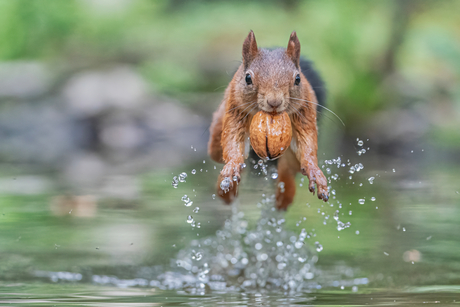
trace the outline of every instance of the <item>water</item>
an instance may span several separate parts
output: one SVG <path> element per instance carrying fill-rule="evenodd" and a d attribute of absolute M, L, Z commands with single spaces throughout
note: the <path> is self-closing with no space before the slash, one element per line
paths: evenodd
<path fill-rule="evenodd" d="M 415 306 L 458 306 L 459 298 L 458 294 L 460 290 L 458 286 L 428 287 L 411 288 L 404 291 L 398 290 L 390 292 L 360 293 L 344 290 L 340 292 L 332 291 L 326 291 L 311 293 L 303 293 L 291 296 L 287 296 L 282 293 L 252 292 L 224 292 L 200 295 L 192 294 L 186 291 L 182 291 L 134 288 L 123 289 L 105 286 L 67 285 L 53 285 L 41 284 L 27 285 L 11 284 L 0 287 L 0 305 L 6 306 L 114 306 L 223 306 L 303 306 Z"/>
<path fill-rule="evenodd" d="M 419 165 L 399 164 L 389 160 L 384 168 L 364 161 L 369 153 L 323 160 L 323 170 L 329 167 L 328 179 L 331 185 L 331 200 L 327 203 L 320 202 L 308 192 L 308 184 L 299 178 L 295 203 L 285 215 L 272 210 L 273 197 L 266 188 L 276 177 L 274 170 L 256 160 L 243 175 L 238 206 L 223 206 L 214 194 L 219 168 L 208 160 L 159 174 L 141 176 L 142 191 L 138 199 L 130 200 L 105 197 L 77 198 L 64 202 L 48 192 L 36 195 L 1 194 L 0 226 L 0 305 L 31 306 L 96 306 L 145 305 L 174 306 L 178 305 L 209 306 L 221 305 L 274 306 L 318 305 L 343 306 L 385 305 L 389 306 L 458 305 L 460 272 L 459 225 L 458 166 L 425 168 L 423 172 L 417 172 Z M 67 205 L 61 210 L 56 209 L 56 202 Z M 257 179 L 247 171 L 253 170 L 261 176 Z M 171 177 L 176 177 L 174 189 L 170 184 Z M 188 178 L 181 173 L 193 173 Z M 192 169 L 203 169 L 194 174 Z"/>

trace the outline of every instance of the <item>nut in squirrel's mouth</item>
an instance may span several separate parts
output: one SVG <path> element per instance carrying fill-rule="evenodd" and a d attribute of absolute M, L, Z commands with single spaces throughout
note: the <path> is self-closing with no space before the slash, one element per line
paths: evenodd
<path fill-rule="evenodd" d="M 261 108 L 261 110 L 268 114 L 272 115 L 276 115 L 287 111 L 286 110 L 284 107 L 281 111 L 279 107 L 275 107 L 277 108 L 271 108 L 271 110 L 266 110 L 266 108 Z"/>

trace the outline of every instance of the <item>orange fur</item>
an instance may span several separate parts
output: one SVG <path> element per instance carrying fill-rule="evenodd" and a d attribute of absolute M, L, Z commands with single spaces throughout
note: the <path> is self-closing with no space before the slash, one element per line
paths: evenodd
<path fill-rule="evenodd" d="M 258 49 L 254 34 L 251 30 L 243 45 L 243 63 L 233 77 L 225 93 L 223 101 L 218 109 L 214 114 L 210 130 L 211 134 L 208 146 L 208 153 L 215 162 L 225 163 L 217 182 L 218 195 L 227 203 L 231 203 L 238 194 L 238 186 L 244 161 L 244 151 L 245 141 L 253 115 L 260 110 L 273 113 L 280 112 L 288 112 L 292 123 L 293 138 L 296 146 L 287 150 L 285 154 L 279 159 L 278 168 L 278 182 L 284 182 L 284 193 L 278 186 L 276 195 L 278 209 L 286 209 L 292 203 L 295 193 L 295 176 L 298 171 L 308 177 L 310 191 L 314 193 L 316 183 L 318 198 L 328 201 L 327 180 L 317 164 L 317 139 L 316 106 L 304 101 L 317 103 L 316 96 L 309 82 L 301 72 L 299 66 L 300 44 L 294 31 L 291 35 L 287 49 L 270 51 L 263 49 Z M 226 177 L 231 178 L 231 188 L 227 191 L 223 191 L 220 187 L 220 182 Z M 295 79 L 296 74 L 300 76 L 300 84 L 295 84 Z M 247 82 L 249 74 L 251 83 Z"/>

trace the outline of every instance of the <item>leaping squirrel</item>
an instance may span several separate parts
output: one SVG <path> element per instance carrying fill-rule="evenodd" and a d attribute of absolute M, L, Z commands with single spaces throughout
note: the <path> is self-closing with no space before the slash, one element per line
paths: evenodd
<path fill-rule="evenodd" d="M 316 183 L 318 198 L 327 201 L 329 197 L 326 177 L 318 166 L 317 157 L 317 105 L 324 104 L 325 94 L 324 85 L 319 75 L 313 68 L 311 62 L 300 58 L 300 44 L 296 32 L 292 32 L 286 49 L 280 48 L 271 50 L 258 48 L 254 34 L 252 30 L 244 41 L 242 52 L 243 60 L 233 77 L 225 92 L 223 101 L 218 109 L 213 115 L 213 120 L 210 129 L 210 139 L 208 145 L 208 153 L 214 161 L 225 164 L 219 176 L 217 187 L 219 196 L 228 204 L 232 202 L 237 195 L 242 167 L 249 150 L 248 134 L 252 117 L 261 110 L 273 114 L 287 112 L 291 121 L 292 129 L 292 138 L 291 145 L 278 160 L 278 175 L 277 182 L 284 182 L 284 188 L 277 184 L 276 199 L 276 205 L 279 210 L 285 210 L 293 201 L 296 188 L 295 179 L 296 173 L 300 172 L 309 178 L 309 189 L 314 195 Z M 225 178 L 231 178 L 228 189 L 223 190 L 219 184 Z"/>

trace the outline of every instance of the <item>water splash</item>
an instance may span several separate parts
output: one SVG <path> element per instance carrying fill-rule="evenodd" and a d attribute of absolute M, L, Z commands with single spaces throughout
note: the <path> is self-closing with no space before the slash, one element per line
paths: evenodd
<path fill-rule="evenodd" d="M 180 251 L 177 256 L 176 264 L 197 278 L 197 288 L 209 285 L 216 289 L 216 283 L 227 287 L 250 288 L 279 288 L 292 291 L 299 291 L 305 286 L 307 281 L 311 281 L 316 273 L 314 266 L 318 259 L 315 251 L 306 244 L 307 233 L 304 228 L 299 234 L 284 229 L 285 220 L 283 214 L 274 210 L 274 195 L 261 200 L 262 214 L 254 229 L 248 229 L 248 221 L 244 219 L 244 212 L 237 212 L 237 204 L 233 204 L 233 213 L 232 218 L 226 221 L 223 229 L 218 231 L 215 236 L 199 240 L 192 241 L 189 247 Z M 201 257 L 195 257 L 195 253 L 200 253 Z"/>

